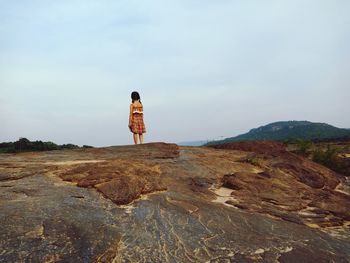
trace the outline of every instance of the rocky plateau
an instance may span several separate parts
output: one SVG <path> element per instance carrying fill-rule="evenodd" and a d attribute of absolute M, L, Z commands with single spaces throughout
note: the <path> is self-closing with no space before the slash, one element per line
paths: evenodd
<path fill-rule="evenodd" d="M 350 185 L 349 178 L 286 150 L 281 143 L 263 141 L 259 142 L 239 142 L 207 147 L 189 147 L 163 143 L 151 143 L 139 145 L 43 152 L 0 154 L 0 262 L 194 262 L 350 262 Z"/>

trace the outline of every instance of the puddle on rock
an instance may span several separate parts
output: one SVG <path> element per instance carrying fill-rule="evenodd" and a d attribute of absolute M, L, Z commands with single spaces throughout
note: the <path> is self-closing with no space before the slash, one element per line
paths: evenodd
<path fill-rule="evenodd" d="M 347 195 L 350 195 L 350 179 L 349 177 L 345 177 L 345 182 L 343 182 L 337 185 L 335 189 L 335 191 L 343 193 Z"/>
<path fill-rule="evenodd" d="M 236 208 L 236 207 L 230 204 L 226 203 L 228 201 L 232 201 L 236 203 L 239 203 L 237 199 L 230 195 L 234 191 L 231 189 L 226 187 L 222 187 L 216 188 L 214 186 L 208 189 L 215 193 L 216 197 L 217 198 L 213 200 L 213 202 L 218 203 L 220 203 L 230 207 Z"/>

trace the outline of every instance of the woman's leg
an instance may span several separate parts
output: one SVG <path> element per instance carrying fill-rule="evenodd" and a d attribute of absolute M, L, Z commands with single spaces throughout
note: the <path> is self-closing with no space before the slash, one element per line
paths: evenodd
<path fill-rule="evenodd" d="M 141 144 L 143 144 L 143 134 L 139 134 L 140 145 Z"/>
<path fill-rule="evenodd" d="M 138 138 L 136 133 L 133 134 L 134 143 L 137 144 L 138 144 Z"/>

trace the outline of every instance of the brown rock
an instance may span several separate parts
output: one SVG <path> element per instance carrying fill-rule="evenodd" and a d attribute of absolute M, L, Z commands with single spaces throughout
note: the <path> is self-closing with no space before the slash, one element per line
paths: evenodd
<path fill-rule="evenodd" d="M 0 262 L 278 262 L 301 262 L 305 259 L 330 262 L 344 262 L 350 257 L 349 208 L 349 195 L 345 193 L 347 181 L 325 168 L 301 157 L 289 154 L 278 144 L 269 145 L 266 141 L 258 150 L 252 144 L 240 146 L 242 150 L 219 149 L 204 147 L 179 147 L 173 144 L 155 143 L 142 145 L 46 152 L 31 154 L 0 155 Z M 345 187 L 339 188 L 340 181 Z"/>
<path fill-rule="evenodd" d="M 296 155 L 287 151 L 282 144 L 268 141 L 254 142 L 237 142 L 213 146 L 213 148 L 222 149 L 228 149 L 249 151 L 247 158 L 241 158 L 241 162 L 252 164 L 257 169 L 250 172 L 236 172 L 231 174 L 225 175 L 221 178 L 221 184 L 225 187 L 238 191 L 233 191 L 232 196 L 240 200 L 240 205 L 246 207 L 252 211 L 257 211 L 275 216 L 288 221 L 304 224 L 310 224 L 311 221 L 315 224 L 321 227 L 328 226 L 338 226 L 349 221 L 350 209 L 350 202 L 349 195 L 336 191 L 336 188 L 341 182 L 339 175 L 326 168 L 307 159 Z M 309 207 L 328 212 L 327 216 L 320 217 L 313 221 L 314 215 L 308 213 Z M 300 211 L 300 215 L 296 213 L 291 214 L 290 211 Z"/>
<path fill-rule="evenodd" d="M 159 166 L 155 165 L 151 166 L 141 161 L 135 161 L 131 162 L 121 159 L 114 159 L 107 162 L 93 163 L 85 163 L 64 171 L 60 176 L 62 179 L 77 183 L 77 186 L 84 187 L 94 187 L 106 197 L 110 199 L 117 204 L 127 204 L 138 198 L 143 194 L 150 193 L 155 191 L 166 190 L 166 186 L 161 182 L 161 172 Z"/>

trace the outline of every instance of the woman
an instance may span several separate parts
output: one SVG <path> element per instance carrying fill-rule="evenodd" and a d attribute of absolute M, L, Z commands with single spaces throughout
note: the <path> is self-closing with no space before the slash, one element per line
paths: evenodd
<path fill-rule="evenodd" d="M 131 93 L 131 96 L 132 102 L 130 106 L 129 125 L 130 130 L 133 134 L 134 143 L 138 145 L 138 137 L 141 144 L 143 143 L 143 135 L 146 131 L 143 119 L 143 106 L 141 102 L 139 93 L 135 91 Z"/>

